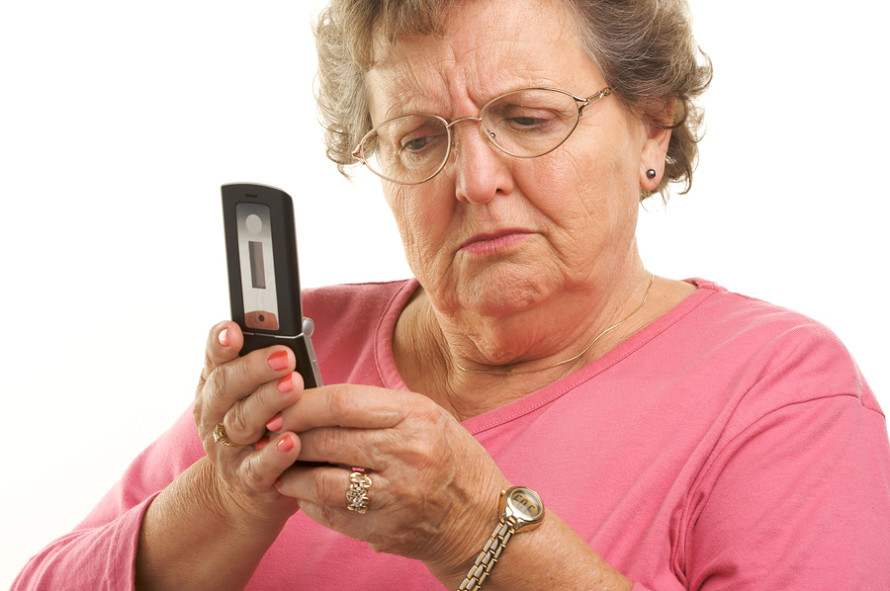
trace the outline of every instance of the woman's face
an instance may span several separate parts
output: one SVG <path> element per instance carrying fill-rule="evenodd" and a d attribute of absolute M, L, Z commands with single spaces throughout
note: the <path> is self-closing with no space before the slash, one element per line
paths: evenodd
<path fill-rule="evenodd" d="M 467 310 L 488 316 L 503 316 L 522 312 L 558 295 L 578 290 L 605 292 L 637 254 L 634 239 L 640 187 L 648 167 L 661 171 L 666 143 L 663 133 L 650 135 L 647 127 L 629 113 L 616 96 L 608 96 L 586 107 L 576 130 L 562 146 L 540 158 L 520 159 L 501 153 L 484 138 L 477 123 L 468 120 L 455 125 L 456 145 L 445 168 L 429 182 L 408 186 L 383 181 L 384 192 L 399 226 L 409 264 L 437 309 L 446 313 Z M 495 96 L 524 87 L 552 87 L 586 98 L 608 86 L 597 68 L 586 55 L 571 18 L 560 0 L 479 0 L 451 10 L 445 36 L 405 36 L 392 43 L 377 39 L 375 65 L 367 75 L 373 125 L 409 113 L 437 114 L 448 120 L 478 115 L 482 106 Z"/>

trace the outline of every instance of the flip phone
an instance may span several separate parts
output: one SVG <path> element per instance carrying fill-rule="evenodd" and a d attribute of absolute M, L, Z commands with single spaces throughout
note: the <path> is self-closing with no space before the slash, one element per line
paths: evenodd
<path fill-rule="evenodd" d="M 240 327 L 245 338 L 241 355 L 276 344 L 284 344 L 295 352 L 297 370 L 302 376 L 306 388 L 321 386 L 322 381 L 311 338 L 315 328 L 312 320 L 302 316 L 294 211 L 291 196 L 278 188 L 255 184 L 229 184 L 221 186 L 231 309 L 232 318 Z"/>

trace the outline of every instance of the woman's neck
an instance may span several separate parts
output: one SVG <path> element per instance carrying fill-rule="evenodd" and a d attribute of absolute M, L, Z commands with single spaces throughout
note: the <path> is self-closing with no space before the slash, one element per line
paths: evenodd
<path fill-rule="evenodd" d="M 613 298 L 597 298 L 594 294 L 566 293 L 563 298 L 511 318 L 479 318 L 466 313 L 448 317 L 438 312 L 422 289 L 411 299 L 397 322 L 394 338 L 394 355 L 398 369 L 410 389 L 426 394 L 462 420 L 510 403 L 550 384 L 599 358 L 673 307 L 696 288 L 687 284 L 656 278 L 642 269 L 624 291 L 612 291 Z"/>

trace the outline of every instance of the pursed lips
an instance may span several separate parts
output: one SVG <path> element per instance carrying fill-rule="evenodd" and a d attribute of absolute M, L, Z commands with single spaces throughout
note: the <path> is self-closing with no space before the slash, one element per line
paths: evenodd
<path fill-rule="evenodd" d="M 481 233 L 473 236 L 461 244 L 459 250 L 473 254 L 483 254 L 497 251 L 517 243 L 532 233 L 527 230 L 514 228 L 488 233 Z"/>

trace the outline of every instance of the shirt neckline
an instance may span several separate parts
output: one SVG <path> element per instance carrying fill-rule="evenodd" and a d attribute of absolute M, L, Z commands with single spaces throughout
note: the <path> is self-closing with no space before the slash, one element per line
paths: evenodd
<path fill-rule="evenodd" d="M 629 356 L 691 312 L 716 293 L 725 290 L 714 283 L 700 278 L 691 278 L 684 281 L 697 286 L 696 290 L 673 308 L 602 356 L 574 372 L 522 398 L 477 416 L 466 419 L 462 423 L 471 433 L 476 434 L 525 415 L 549 403 Z M 420 286 L 418 281 L 413 278 L 404 281 L 399 289 L 393 294 L 377 324 L 375 339 L 375 358 L 378 372 L 385 387 L 396 390 L 410 390 L 398 372 L 393 353 L 393 335 L 397 320 L 412 296 Z"/>

